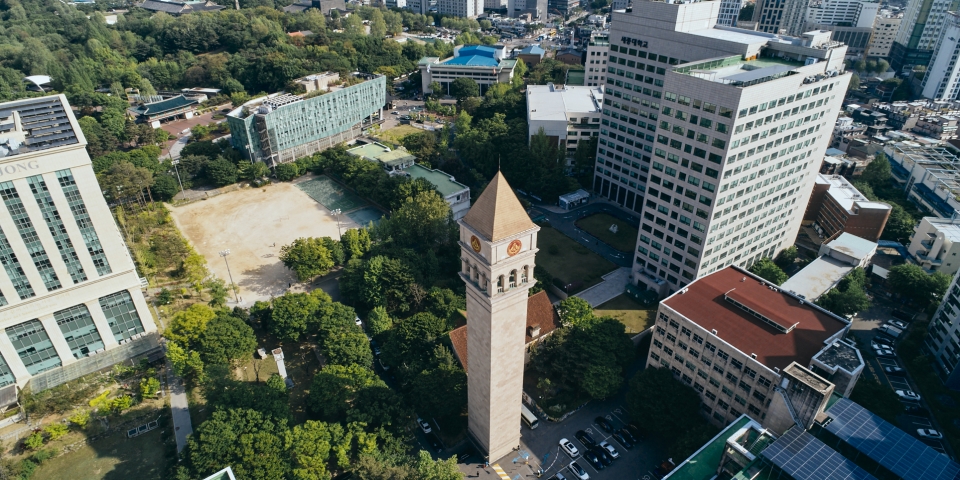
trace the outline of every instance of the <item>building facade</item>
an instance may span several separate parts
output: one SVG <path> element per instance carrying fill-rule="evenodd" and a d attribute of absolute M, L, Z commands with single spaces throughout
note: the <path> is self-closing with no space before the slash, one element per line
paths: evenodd
<path fill-rule="evenodd" d="M 960 344 L 957 339 L 960 338 L 960 285 L 958 281 L 960 277 L 960 271 L 954 277 L 938 309 L 929 324 L 927 337 L 924 342 L 924 348 L 932 360 L 936 371 L 949 389 L 960 390 L 960 360 Z"/>
<path fill-rule="evenodd" d="M 717 23 L 717 25 L 735 27 L 737 24 L 740 12 L 743 6 L 744 0 L 721 0 L 721 5 Z"/>
<path fill-rule="evenodd" d="M 661 295 L 677 290 L 699 276 L 735 263 L 748 266 L 762 256 L 773 256 L 793 242 L 851 75 L 842 73 L 845 48 L 829 39 L 830 32 L 812 32 L 799 39 L 715 26 L 719 2 L 680 4 L 638 2 L 631 13 L 614 12 L 594 188 L 598 194 L 641 214 L 641 228 L 632 274 L 639 287 L 654 289 Z"/>
<path fill-rule="evenodd" d="M 850 326 L 848 322 L 737 267 L 729 267 L 699 279 L 660 302 L 647 362 L 648 366 L 670 369 L 677 379 L 695 389 L 701 395 L 703 415 L 716 425 L 723 426 L 745 413 L 755 420 L 778 431 L 794 423 L 787 409 L 777 408 L 786 393 L 777 388 L 790 370 L 800 367 L 794 378 L 816 367 L 828 373 L 827 381 L 845 386 L 838 393 L 849 394 L 863 370 L 864 362 L 855 347 L 843 340 Z M 801 398 L 791 398 L 794 414 L 812 424 L 814 415 L 804 415 Z M 814 383 L 818 392 L 828 390 L 826 397 L 834 390 L 833 385 L 818 385 L 823 381 Z M 833 350 L 852 352 L 852 356 L 824 354 Z"/>
<path fill-rule="evenodd" d="M 790 35 L 799 35 L 798 30 L 803 30 L 806 20 L 806 13 L 809 0 L 758 0 L 755 7 L 753 20 L 757 25 L 757 30 L 761 32 L 778 34 L 783 33 Z"/>
<path fill-rule="evenodd" d="M 374 116 L 382 117 L 382 109 L 386 102 L 386 77 L 379 75 L 365 76 L 363 82 L 345 87 L 336 87 L 329 93 L 307 98 L 282 93 L 252 100 L 227 114 L 227 120 L 230 127 L 232 145 L 250 160 L 264 162 L 271 166 L 296 160 L 360 136 L 364 123 L 369 123 Z"/>
<path fill-rule="evenodd" d="M 552 84 L 546 85 L 531 85 L 526 88 L 527 101 L 528 139 L 533 137 L 542 129 L 549 139 L 566 152 L 568 157 L 572 157 L 579 143 L 588 142 L 590 138 L 599 136 L 603 95 L 601 87 L 571 86 L 558 87 Z"/>
<path fill-rule="evenodd" d="M 585 57 L 585 80 L 584 85 L 592 87 L 605 85 L 606 72 L 610 46 L 608 35 L 591 35 L 590 39 L 588 42 Z"/>
<path fill-rule="evenodd" d="M 445 15 L 455 16 L 469 18 L 475 18 L 483 13 L 484 4 L 482 0 L 438 0 L 437 5 L 438 13 Z"/>
<path fill-rule="evenodd" d="M 960 228 L 960 219 L 943 219 L 935 217 L 924 217 L 914 231 L 907 249 L 917 263 L 928 273 L 939 272 L 952 276 L 960 270 Z"/>
<path fill-rule="evenodd" d="M 869 57 L 884 58 L 889 57 L 893 43 L 895 40 L 902 21 L 902 14 L 898 13 L 894 14 L 888 11 L 882 11 L 876 18 L 873 28 L 873 32 L 866 55 Z"/>
<path fill-rule="evenodd" d="M 507 0 L 507 12 L 509 17 L 516 18 L 526 14 L 530 14 L 532 20 L 546 19 L 548 12 L 548 0 Z"/>
<path fill-rule="evenodd" d="M 895 40 L 891 48 L 890 61 L 892 67 L 898 71 L 911 66 L 927 66 L 930 61 L 935 47 L 940 37 L 941 32 L 946 23 L 946 15 L 948 11 L 956 11 L 960 6 L 960 0 L 909 0 Z"/>
<path fill-rule="evenodd" d="M 838 233 L 845 232 L 875 242 L 879 240 L 891 212 L 891 206 L 885 203 L 871 201 L 864 196 L 843 176 L 818 174 L 804 216 L 804 222 L 812 222 L 817 232 L 829 239 Z"/>
<path fill-rule="evenodd" d="M 934 213 L 937 217 L 949 219 L 960 216 L 960 158 L 956 157 L 949 149 L 937 146 L 924 146 L 911 142 L 897 142 L 884 145 L 884 153 L 891 164 L 891 172 L 894 183 L 903 188 L 908 198 Z"/>
<path fill-rule="evenodd" d="M 957 99 L 960 92 L 960 67 L 957 63 L 957 58 L 960 53 L 960 15 L 956 12 L 947 12 L 945 16 L 945 24 L 942 29 L 940 36 L 933 50 L 932 56 L 922 83 L 922 97 L 938 100 L 952 100 Z"/>
<path fill-rule="evenodd" d="M 520 419 L 527 320 L 528 291 L 535 283 L 533 273 L 539 228 L 529 218 L 502 174 L 498 172 L 465 217 L 459 221 L 462 266 L 460 276 L 466 284 L 468 374 L 468 433 L 489 461 L 494 461 L 508 454 L 520 445 Z"/>
<path fill-rule="evenodd" d="M 437 57 L 425 57 L 418 62 L 422 81 L 422 91 L 426 94 L 434 93 L 430 87 L 432 81 L 441 84 L 442 92 L 449 95 L 451 83 L 459 78 L 472 78 L 479 86 L 483 95 L 489 86 L 498 83 L 508 83 L 512 81 L 516 60 L 504 58 L 504 49 L 503 45 L 493 46 L 457 46 L 454 50 L 454 57 L 442 61 Z"/>
<path fill-rule="evenodd" d="M 86 140 L 63 94 L 10 102 L 0 104 L 0 197 L 4 205 L 0 220 L 0 324 L 0 387 L 15 383 L 21 387 L 33 377 L 55 376 L 42 384 L 51 387 L 157 348 L 156 325 L 141 292 L 141 281 L 108 206 L 103 197 L 85 148 Z"/>

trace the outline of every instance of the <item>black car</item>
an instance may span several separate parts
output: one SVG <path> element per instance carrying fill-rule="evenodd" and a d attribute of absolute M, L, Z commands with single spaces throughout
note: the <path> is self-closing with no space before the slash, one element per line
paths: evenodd
<path fill-rule="evenodd" d="M 591 449 L 590 451 L 596 455 L 604 466 L 608 466 L 612 464 L 613 460 L 609 453 L 604 449 L 598 446 Z"/>
<path fill-rule="evenodd" d="M 592 451 L 588 450 L 588 451 L 584 452 L 583 457 L 597 470 L 601 470 L 606 467 L 600 460 L 597 454 Z"/>
<path fill-rule="evenodd" d="M 888 366 L 883 368 L 884 372 L 889 375 L 904 376 L 905 372 L 903 368 L 895 366 Z"/>
<path fill-rule="evenodd" d="M 894 341 L 890 338 L 884 335 L 877 334 L 873 339 L 876 343 L 891 346 L 891 348 L 894 344 Z"/>
<path fill-rule="evenodd" d="M 578 430 L 575 434 L 575 438 L 576 438 L 584 445 L 589 448 L 596 446 L 597 444 L 591 436 L 582 430 Z"/>
<path fill-rule="evenodd" d="M 609 421 L 602 417 L 597 416 L 593 421 L 603 430 L 608 433 L 612 433 L 614 429 L 612 425 Z"/>
<path fill-rule="evenodd" d="M 634 444 L 638 443 L 638 441 L 635 435 L 628 428 L 624 427 L 619 430 L 619 431 L 625 439 Z"/>
<path fill-rule="evenodd" d="M 439 439 L 435 434 L 431 433 L 425 435 L 426 438 L 431 447 L 436 454 L 440 454 L 444 451 L 442 444 Z"/>
<path fill-rule="evenodd" d="M 632 449 L 633 443 L 628 440 L 626 436 L 619 432 L 614 432 L 612 435 L 615 440 L 619 443 L 626 449 Z"/>

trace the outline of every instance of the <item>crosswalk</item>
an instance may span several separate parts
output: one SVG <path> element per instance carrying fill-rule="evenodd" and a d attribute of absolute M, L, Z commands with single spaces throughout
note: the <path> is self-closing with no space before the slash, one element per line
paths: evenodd
<path fill-rule="evenodd" d="M 493 464 L 492 467 L 497 474 L 499 475 L 502 480 L 511 480 L 510 478 L 502 468 L 497 464 Z"/>

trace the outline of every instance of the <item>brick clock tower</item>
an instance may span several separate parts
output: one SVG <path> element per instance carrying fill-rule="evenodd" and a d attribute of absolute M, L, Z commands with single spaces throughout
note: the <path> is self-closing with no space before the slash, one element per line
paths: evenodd
<path fill-rule="evenodd" d="M 468 372 L 468 431 L 491 462 L 506 455 L 519 445 L 526 320 L 528 291 L 535 283 L 533 273 L 539 227 L 532 222 L 504 177 L 499 171 L 464 218 L 459 220 L 462 269 L 460 275 L 466 284 Z"/>

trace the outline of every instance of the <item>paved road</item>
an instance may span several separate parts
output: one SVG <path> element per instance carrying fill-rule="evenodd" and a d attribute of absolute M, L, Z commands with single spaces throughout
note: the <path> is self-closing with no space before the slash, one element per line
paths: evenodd
<path fill-rule="evenodd" d="M 168 360 L 166 366 L 168 383 L 170 387 L 170 401 L 173 423 L 175 430 L 177 449 L 178 454 L 187 446 L 187 437 L 193 432 L 188 403 L 188 399 L 183 380 L 174 374 L 170 361 Z"/>
<path fill-rule="evenodd" d="M 182 149 L 186 146 L 192 134 L 188 133 L 186 135 L 179 137 L 175 143 L 171 146 L 169 151 L 169 155 L 171 159 L 179 159 Z"/>
<path fill-rule="evenodd" d="M 557 208 L 538 205 L 534 207 L 546 217 L 552 227 L 560 231 L 584 246 L 621 267 L 632 267 L 632 258 L 630 252 L 622 252 L 597 239 L 585 231 L 578 228 L 574 223 L 579 219 L 597 213 L 606 213 L 630 223 L 634 228 L 639 229 L 639 216 L 626 212 L 618 207 L 602 200 L 593 199 L 588 204 L 570 211 L 556 212 Z"/>

